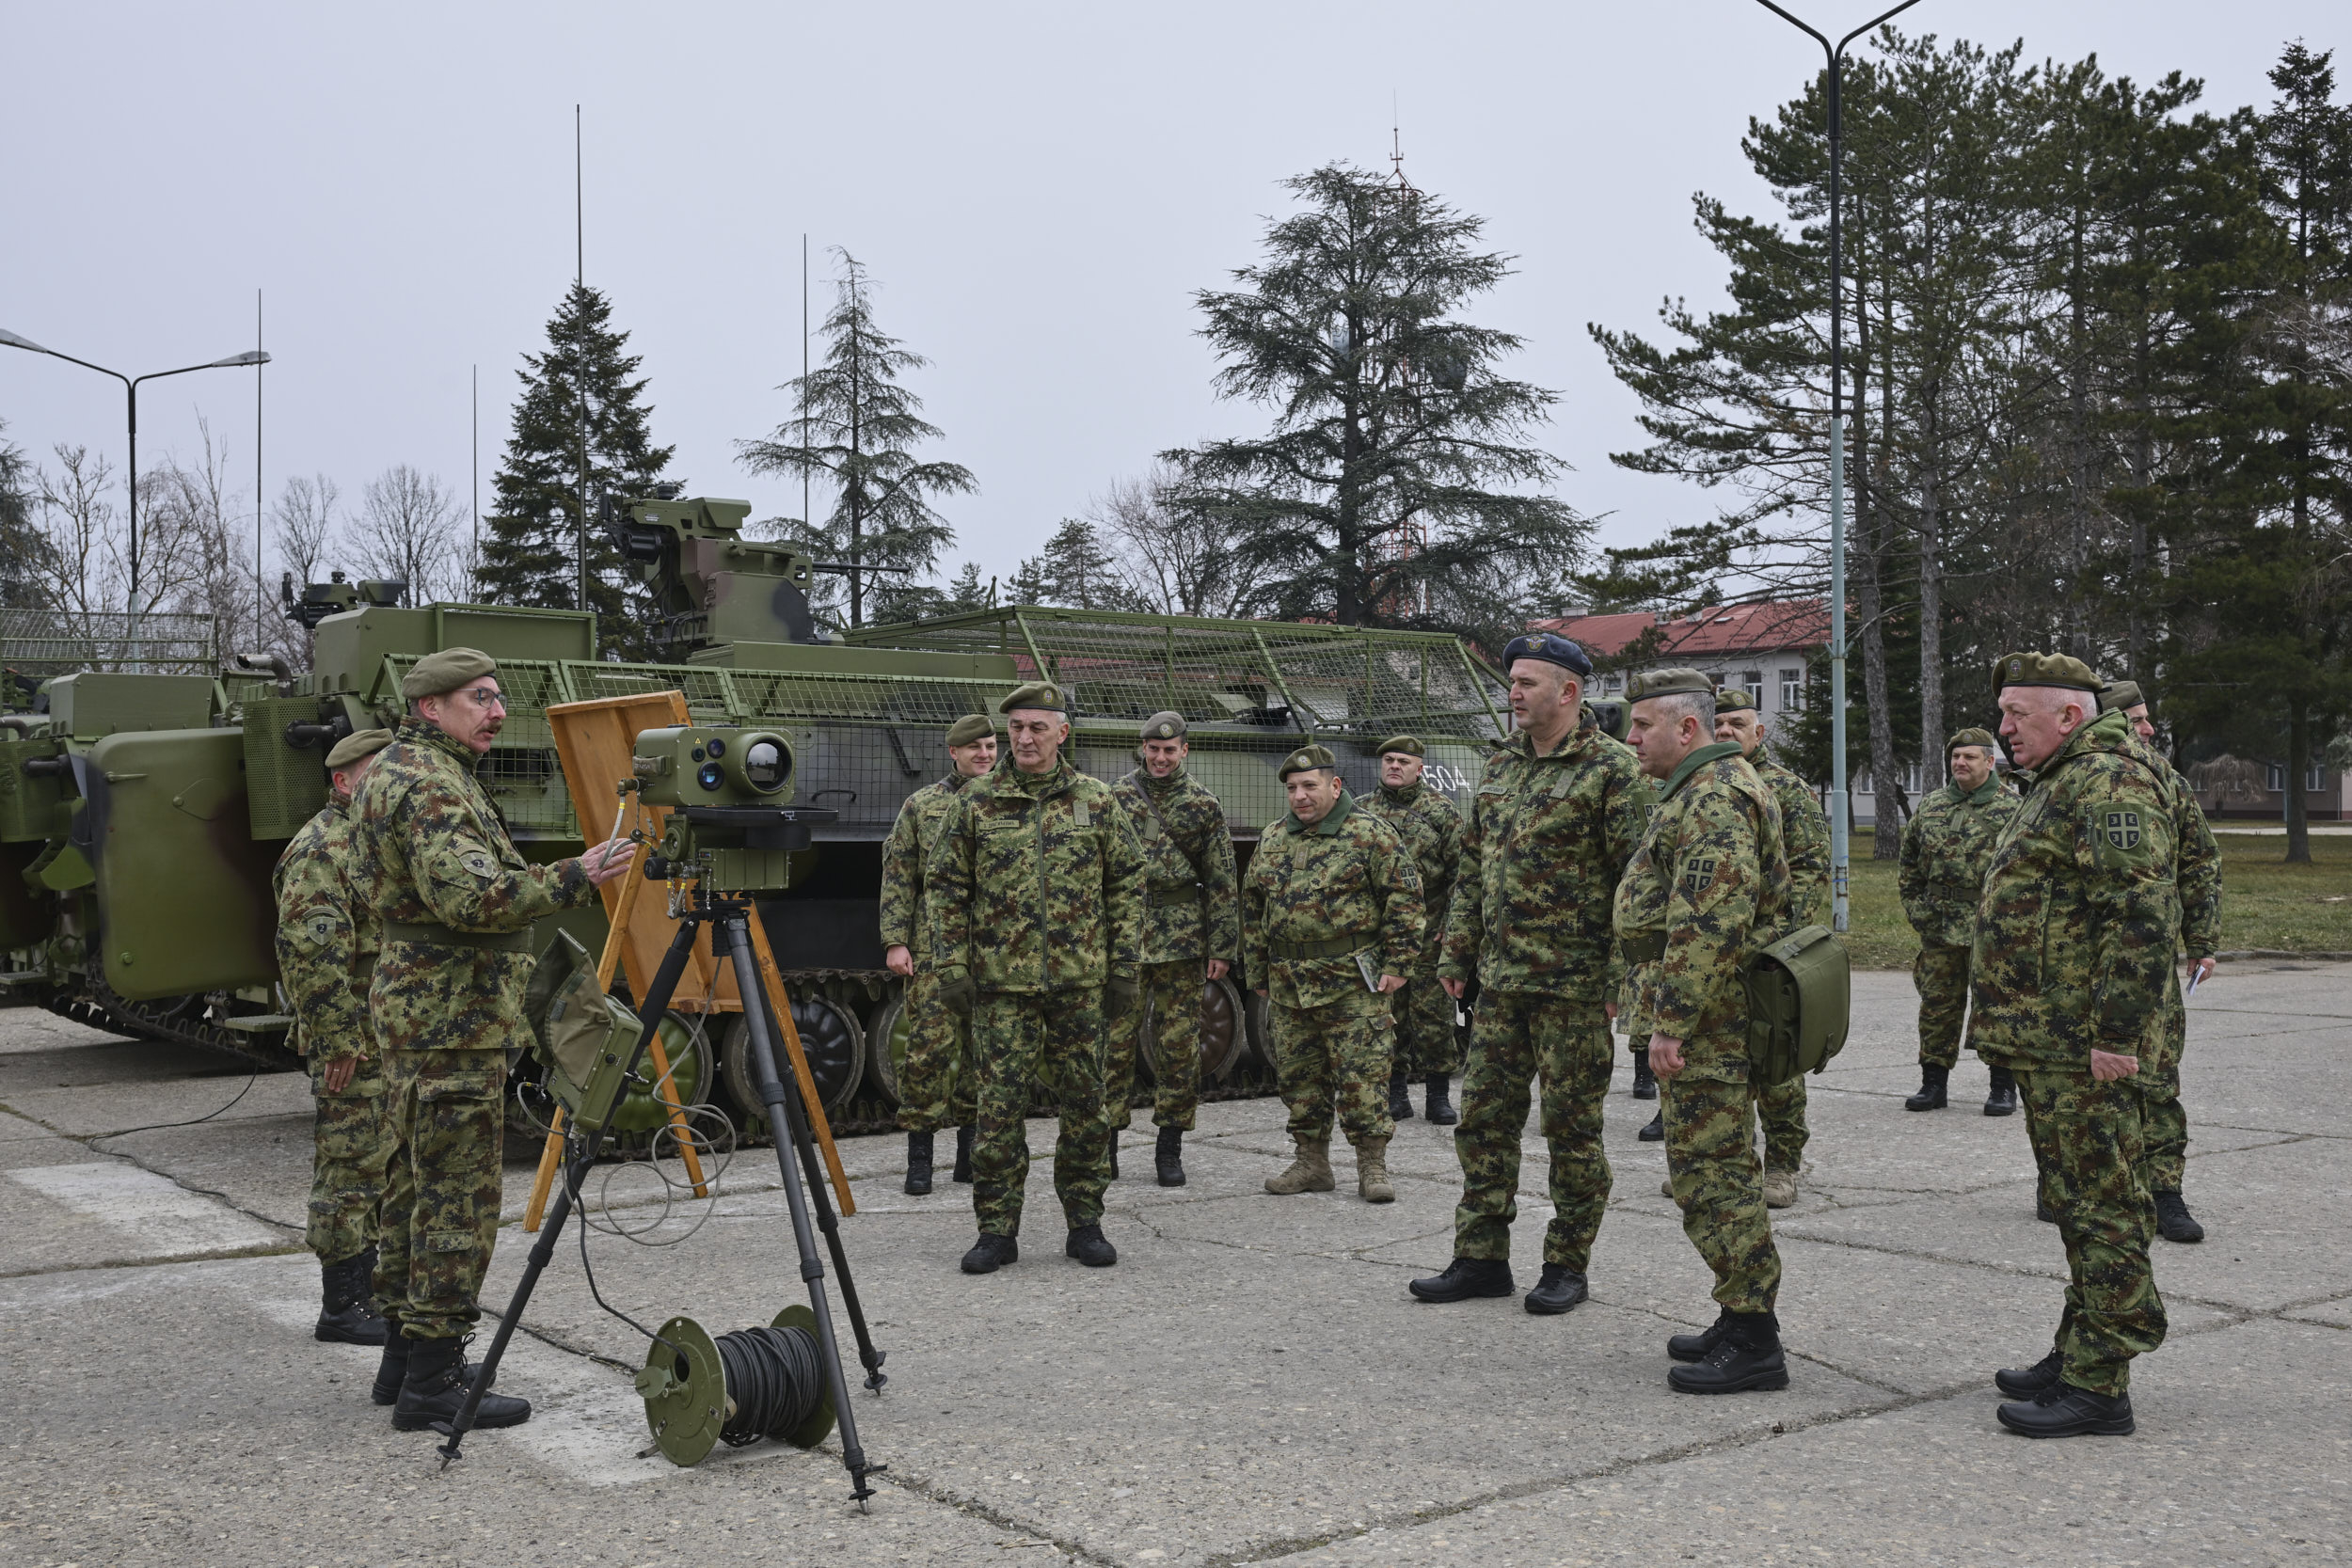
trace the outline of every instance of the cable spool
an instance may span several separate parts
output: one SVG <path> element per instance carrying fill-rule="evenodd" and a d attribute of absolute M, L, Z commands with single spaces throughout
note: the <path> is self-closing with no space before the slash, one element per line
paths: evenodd
<path fill-rule="evenodd" d="M 675 1465 L 697 1465 L 720 1440 L 736 1447 L 771 1438 L 812 1449 L 834 1429 L 835 1415 L 811 1309 L 803 1304 L 786 1307 L 770 1324 L 712 1338 L 691 1318 L 676 1316 L 663 1324 L 636 1380 L 656 1445 Z"/>

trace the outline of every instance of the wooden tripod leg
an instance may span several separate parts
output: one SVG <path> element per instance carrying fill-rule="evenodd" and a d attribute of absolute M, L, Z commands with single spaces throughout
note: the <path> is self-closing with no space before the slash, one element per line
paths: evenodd
<path fill-rule="evenodd" d="M 553 1116 L 523 1217 L 523 1230 L 533 1234 L 539 1229 L 553 1180 L 560 1164 L 564 1141 L 563 1132 L 564 1117 L 563 1108 L 558 1105 Z"/>
<path fill-rule="evenodd" d="M 782 1041 L 794 1071 L 813 1135 L 822 1153 L 843 1216 L 854 1214 L 856 1210 L 821 1101 L 809 1069 L 791 1012 L 780 971 L 755 909 L 746 920 L 762 980 L 780 1022 Z M 786 1135 L 782 1128 L 774 1130 L 779 1140 Z"/>
<path fill-rule="evenodd" d="M 670 1077 L 671 1066 L 658 1033 L 648 1045 L 649 1059 L 655 1074 L 660 1097 L 669 1111 L 669 1122 L 676 1135 L 681 1155 L 696 1197 L 707 1196 L 707 1181 L 697 1152 L 692 1144 L 689 1123 Z M 600 988 L 609 991 L 618 970 L 629 934 L 635 904 L 644 879 L 634 871 L 624 876 L 615 909 L 612 913 L 607 942 L 598 965 L 597 976 Z"/>

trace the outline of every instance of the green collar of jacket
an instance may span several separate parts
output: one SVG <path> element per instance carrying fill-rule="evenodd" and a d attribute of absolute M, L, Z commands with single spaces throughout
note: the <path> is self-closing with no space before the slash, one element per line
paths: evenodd
<path fill-rule="evenodd" d="M 482 760 L 473 751 L 424 719 L 405 715 L 400 721 L 397 737 L 401 741 L 435 749 L 454 759 L 470 774 Z"/>
<path fill-rule="evenodd" d="M 1154 777 L 1146 767 L 1138 767 L 1135 772 L 1142 786 L 1155 796 L 1165 795 L 1176 790 L 1186 781 L 1185 767 L 1181 763 L 1166 778 Z"/>
<path fill-rule="evenodd" d="M 2079 728 L 2070 736 L 2058 752 L 2033 773 L 2037 786 L 2051 779 L 2063 766 L 2080 756 L 2095 752 L 2126 752 L 2137 736 L 2129 717 L 2118 711 L 2103 715 Z"/>
<path fill-rule="evenodd" d="M 1700 768 L 1720 758 L 1741 755 L 1741 748 L 1735 742 L 1723 741 L 1702 746 L 1688 755 L 1661 786 L 1659 796 L 1661 803 L 1672 797 L 1682 784 Z"/>
<path fill-rule="evenodd" d="M 1580 757 L 1588 753 L 1591 749 L 1589 740 L 1599 732 L 1572 728 L 1554 749 L 1547 752 L 1537 752 L 1531 732 L 1515 728 L 1499 750 L 1534 761 L 1549 762 Z"/>
<path fill-rule="evenodd" d="M 1353 807 L 1351 796 L 1343 787 L 1336 802 L 1326 816 L 1311 828 L 1301 823 L 1294 811 L 1288 818 L 1292 832 L 1309 835 L 1334 836 Z"/>
<path fill-rule="evenodd" d="M 1423 781 L 1416 780 L 1412 784 L 1400 788 L 1393 788 L 1383 784 L 1379 788 L 1380 799 L 1385 803 L 1401 808 L 1410 806 L 1420 798 L 1424 786 Z"/>
<path fill-rule="evenodd" d="M 1028 774 L 1008 760 L 990 778 L 991 788 L 997 794 L 1025 796 L 1032 799 L 1042 800 L 1067 789 L 1077 776 L 1075 770 L 1065 756 L 1057 755 L 1055 768 L 1043 774 Z"/>
<path fill-rule="evenodd" d="M 2001 792 L 2003 784 L 1996 773 L 1988 777 L 1987 782 L 1974 791 L 1959 796 L 1963 802 L 1972 806 L 1980 806 L 1988 803 Z"/>

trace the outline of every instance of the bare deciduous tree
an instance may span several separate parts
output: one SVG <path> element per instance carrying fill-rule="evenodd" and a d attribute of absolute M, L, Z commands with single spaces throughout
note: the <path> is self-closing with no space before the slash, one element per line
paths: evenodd
<path fill-rule="evenodd" d="M 320 578 L 329 552 L 336 544 L 336 516 L 341 498 L 340 488 L 330 477 L 321 473 L 289 478 L 273 511 L 273 535 L 282 570 L 292 573 L 295 592 Z"/>
<path fill-rule="evenodd" d="M 420 605 L 463 597 L 470 563 L 456 526 L 461 511 L 454 495 L 437 475 L 424 473 L 402 463 L 386 470 L 363 488 L 359 508 L 352 521 L 350 550 L 358 574 L 370 578 L 401 579 L 409 585 L 408 603 Z"/>
<path fill-rule="evenodd" d="M 1182 504 L 1182 471 L 1162 460 L 1140 478 L 1117 480 L 1089 507 L 1085 516 L 1110 549 L 1133 594 L 1163 612 L 1226 618 L 1240 616 L 1254 579 L 1240 567 L 1234 555 L 1235 528 L 1222 512 Z"/>

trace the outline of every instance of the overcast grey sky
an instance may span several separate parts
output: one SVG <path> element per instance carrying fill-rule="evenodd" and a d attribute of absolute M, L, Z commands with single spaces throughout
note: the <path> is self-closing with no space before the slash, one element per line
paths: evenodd
<path fill-rule="evenodd" d="M 1564 394 L 1547 442 L 1576 467 L 1560 492 L 1624 543 L 1712 515 L 1708 495 L 1613 469 L 1606 456 L 1639 435 L 1584 326 L 1648 325 L 1662 294 L 1715 298 L 1721 271 L 1689 222 L 1694 190 L 1763 209 L 1737 146 L 1745 123 L 1801 88 L 1819 50 L 1750 0 L 1617 6 L 1554 4 L 809 5 L 526 6 L 28 5 L 11 8 L 8 89 L 0 98 L 9 220 L 0 256 L 0 327 L 131 373 L 215 358 L 252 345 L 257 288 L 266 306 L 266 487 L 321 469 L 346 490 L 403 461 L 470 488 L 469 367 L 480 365 L 483 494 L 502 446 L 520 354 L 534 348 L 573 271 L 572 104 L 585 105 L 586 265 L 650 375 L 655 431 L 693 489 L 797 515 L 798 483 L 745 475 L 731 446 L 787 417 L 777 385 L 800 370 L 800 245 L 847 246 L 872 269 L 882 325 L 934 361 L 913 383 L 981 492 L 947 502 L 961 558 L 1005 575 L 1062 518 L 1162 448 L 1260 426 L 1256 410 L 1215 401 L 1190 296 L 1250 260 L 1280 179 L 1335 158 L 1385 167 L 1394 103 L 1411 179 L 1475 214 L 1519 268 L 1473 315 L 1529 340 L 1518 372 Z M 2264 73 L 2288 38 L 2333 48 L 2347 33 L 2342 1 L 1924 0 L 1909 25 L 2069 60 L 2095 51 L 2112 73 L 2201 75 L 2212 107 L 2268 101 Z M 122 456 L 122 399 L 114 383 L 52 359 L 0 350 L 0 420 L 35 457 L 68 440 Z M 251 484 L 253 372 L 205 372 L 144 389 L 141 450 L 192 449 L 204 413 Z M 1883 8 L 1804 0 L 1799 13 L 1839 32 Z"/>

